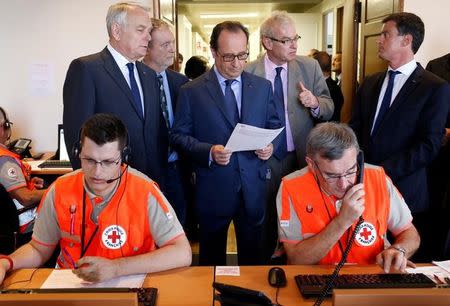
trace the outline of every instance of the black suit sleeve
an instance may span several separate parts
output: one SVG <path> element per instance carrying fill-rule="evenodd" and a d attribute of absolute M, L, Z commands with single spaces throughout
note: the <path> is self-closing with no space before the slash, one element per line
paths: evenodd
<path fill-rule="evenodd" d="M 436 157 L 441 147 L 444 134 L 445 121 L 449 106 L 450 96 L 450 86 L 447 84 L 442 84 L 433 92 L 431 92 L 427 102 L 420 113 L 419 126 L 411 126 L 416 132 L 415 141 L 410 145 L 408 149 L 392 155 L 381 163 L 387 173 L 394 181 L 413 173 L 419 169 L 428 166 L 432 160 Z"/>
<path fill-rule="evenodd" d="M 74 143 L 78 141 L 80 129 L 85 120 L 95 113 L 95 101 L 96 89 L 94 85 L 94 82 L 86 66 L 80 59 L 76 59 L 70 64 L 63 87 L 63 101 L 64 105 L 63 116 L 63 121 L 65 140 L 66 146 L 74 169 L 79 168 L 80 164 L 79 160 L 72 155 L 72 148 Z"/>

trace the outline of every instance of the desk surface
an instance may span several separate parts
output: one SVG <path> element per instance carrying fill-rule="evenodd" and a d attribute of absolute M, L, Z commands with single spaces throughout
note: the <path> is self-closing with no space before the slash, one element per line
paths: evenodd
<path fill-rule="evenodd" d="M 157 306 L 176 305 L 212 305 L 212 295 L 213 267 L 188 267 L 148 275 L 144 282 L 144 287 L 154 287 L 158 288 Z M 315 299 L 303 299 L 294 281 L 294 276 L 298 274 L 330 274 L 334 268 L 333 266 L 283 266 L 287 277 L 287 286 L 279 290 L 278 301 L 282 306 L 299 305 L 314 305 Z M 242 266 L 240 269 L 240 276 L 216 276 L 216 281 L 229 284 L 245 287 L 250 289 L 262 291 L 275 303 L 276 288 L 271 287 L 268 283 L 267 276 L 270 266 Z M 37 288 L 41 286 L 52 270 L 50 269 L 25 269 L 12 272 L 3 283 L 3 289 L 32 288 Z M 383 273 L 379 267 L 374 265 L 368 266 L 353 266 L 344 266 L 341 271 L 342 274 L 357 273 Z M 327 299 L 323 305 L 331 305 L 331 299 Z M 220 305 L 216 301 L 216 305 Z"/>

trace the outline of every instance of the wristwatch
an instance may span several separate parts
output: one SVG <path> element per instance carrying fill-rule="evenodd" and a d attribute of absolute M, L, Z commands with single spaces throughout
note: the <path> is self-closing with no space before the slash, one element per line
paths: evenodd
<path fill-rule="evenodd" d="M 406 251 L 403 247 L 396 245 L 391 245 L 390 248 L 396 249 L 398 251 L 402 253 L 403 253 L 404 256 L 406 256 Z"/>

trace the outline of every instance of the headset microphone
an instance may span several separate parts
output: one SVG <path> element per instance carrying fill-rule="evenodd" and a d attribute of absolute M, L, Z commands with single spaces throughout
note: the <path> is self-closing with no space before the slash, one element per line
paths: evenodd
<path fill-rule="evenodd" d="M 118 177 L 112 179 L 106 180 L 106 183 L 109 184 L 114 182 L 115 181 L 120 179 L 127 170 L 128 166 L 128 163 L 125 168 L 120 174 Z"/>

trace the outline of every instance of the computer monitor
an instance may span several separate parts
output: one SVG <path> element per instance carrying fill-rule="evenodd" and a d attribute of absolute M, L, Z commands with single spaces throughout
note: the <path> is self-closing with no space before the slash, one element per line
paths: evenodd
<path fill-rule="evenodd" d="M 55 159 L 60 160 L 69 161 L 69 157 L 65 142 L 64 135 L 64 131 L 63 126 L 64 125 L 60 124 L 58 126 L 58 149 L 57 154 Z"/>

